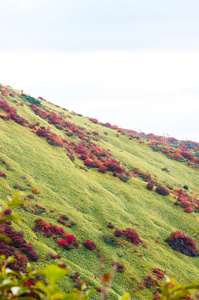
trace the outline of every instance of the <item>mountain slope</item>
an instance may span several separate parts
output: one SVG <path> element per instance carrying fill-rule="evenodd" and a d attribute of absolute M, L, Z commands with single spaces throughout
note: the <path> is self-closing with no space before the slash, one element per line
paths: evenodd
<path fill-rule="evenodd" d="M 90 286 L 100 287 L 100 260 L 97 254 L 97 250 L 101 251 L 106 263 L 106 271 L 110 270 L 113 262 L 119 262 L 125 266 L 124 273 L 116 272 L 111 295 L 113 299 L 127 291 L 131 293 L 136 289 L 135 299 L 152 299 L 154 289 L 140 288 L 140 284 L 146 276 L 152 275 L 154 268 L 159 268 L 182 283 L 194 281 L 199 278 L 199 257 L 189 257 L 171 249 L 165 240 L 172 231 L 178 230 L 193 237 L 192 227 L 199 232 L 198 217 L 197 212 L 185 213 L 182 207 L 173 205 L 178 191 L 167 196 L 163 196 L 155 192 L 155 187 L 151 192 L 146 187 L 146 171 L 150 174 L 153 182 L 169 186 L 173 190 L 181 188 L 185 192 L 184 186 L 189 186 L 188 194 L 194 196 L 194 188 L 199 189 L 199 170 L 197 166 L 197 157 L 187 165 L 187 161 L 177 161 L 160 152 L 155 152 L 149 147 L 150 141 L 146 135 L 128 132 L 117 127 L 113 128 L 56 106 L 42 99 L 35 99 L 9 87 L 1 86 L 1 104 L 0 133 L 0 171 L 6 173 L 6 177 L 0 177 L 0 204 L 5 204 L 7 195 L 13 195 L 18 190 L 23 190 L 27 200 L 24 209 L 15 209 L 16 213 L 23 217 L 23 222 L 14 223 L 14 227 L 25 232 L 25 239 L 33 244 L 41 259 L 34 264 L 41 267 L 52 261 L 48 254 L 61 255 L 55 262 L 67 264 L 70 273 L 79 272 L 80 278 L 86 281 Z M 70 227 L 62 226 L 66 232 L 76 237 L 79 243 L 79 248 L 67 250 L 62 247 L 51 237 L 44 237 L 42 233 L 33 231 L 36 218 L 41 217 L 45 222 L 60 225 L 57 221 L 62 214 L 66 214 L 69 218 L 68 222 Z M 121 230 L 128 228 L 135 229 L 142 241 L 140 245 L 131 244 L 125 237 L 114 237 L 115 228 Z M 96 248 L 92 251 L 85 248 L 84 243 L 88 239 L 96 242 Z M 66 290 L 73 286 L 72 280 L 68 277 L 62 283 L 62 288 Z M 35 205 L 39 205 L 47 209 L 39 215 Z M 109 222 L 113 222 L 114 230 L 107 227 Z M 40 193 L 34 195 L 33 188 L 37 188 Z M 77 224 L 71 226 L 71 220 Z M 84 164 L 88 158 L 88 165 Z M 163 171 L 165 167 L 169 172 Z M 199 145 L 194 145 L 196 150 Z"/>

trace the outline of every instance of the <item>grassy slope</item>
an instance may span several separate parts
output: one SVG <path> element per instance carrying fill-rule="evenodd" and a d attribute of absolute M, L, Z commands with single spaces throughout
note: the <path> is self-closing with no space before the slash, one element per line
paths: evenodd
<path fill-rule="evenodd" d="M 193 237 L 193 233 L 189 229 L 194 228 L 199 232 L 198 214 L 185 214 L 182 208 L 173 205 L 174 200 L 172 196 L 163 197 L 153 191 L 149 192 L 146 188 L 146 183 L 132 177 L 126 184 L 108 173 L 104 175 L 91 168 L 88 172 L 79 168 L 83 163 L 77 159 L 72 163 L 62 148 L 54 147 L 28 129 L 21 126 L 10 120 L 6 122 L 0 119 L 0 156 L 11 166 L 8 171 L 2 163 L 0 166 L 1 170 L 7 173 L 7 179 L 0 178 L 0 204 L 6 202 L 6 197 L 17 192 L 13 187 L 16 183 L 26 188 L 26 193 L 31 194 L 32 188 L 36 187 L 41 191 L 36 200 L 30 200 L 29 206 L 36 203 L 46 206 L 46 212 L 41 215 L 45 221 L 55 223 L 59 215 L 65 213 L 78 224 L 72 228 L 66 228 L 66 232 L 73 233 L 82 244 L 87 238 L 95 241 L 106 260 L 107 270 L 111 269 L 111 264 L 115 261 L 121 261 L 126 266 L 124 274 L 116 273 L 114 284 L 111 295 L 115 298 L 117 294 L 121 295 L 127 291 L 132 292 L 133 288 L 138 289 L 138 283 L 143 281 L 144 277 L 151 274 L 154 266 L 167 271 L 168 275 L 176 278 L 181 284 L 199 279 L 199 258 L 188 257 L 172 250 L 165 241 L 170 232 L 178 229 Z M 199 170 L 192 169 L 184 164 L 169 159 L 161 153 L 154 152 L 144 144 L 139 144 L 138 140 L 130 140 L 125 136 L 116 137 L 116 132 L 112 129 L 106 128 L 100 125 L 91 123 L 87 118 L 81 117 L 65 112 L 66 115 L 72 115 L 70 121 L 90 130 L 96 130 L 107 139 L 95 143 L 102 147 L 111 150 L 116 159 L 123 161 L 129 168 L 138 167 L 142 170 L 157 176 L 159 182 L 165 180 L 170 184 L 187 184 L 190 189 L 194 187 L 199 188 Z M 41 234 L 32 232 L 33 222 L 37 216 L 23 210 L 17 210 L 17 214 L 23 216 L 23 222 L 16 224 L 16 228 L 22 230 L 26 233 L 26 240 L 33 243 L 41 258 L 37 264 L 41 267 L 47 263 L 45 259 L 48 252 L 57 253 L 63 255 L 59 262 L 67 262 L 70 272 L 79 271 L 82 279 L 86 280 L 90 285 L 99 286 L 100 265 L 96 250 L 89 251 L 80 243 L 80 248 L 69 251 L 64 250 L 58 246 L 57 252 L 53 248 L 57 246 L 51 238 L 44 238 Z M 102 236 L 106 234 L 113 235 L 113 230 L 107 228 L 107 224 L 111 221 L 119 229 L 130 227 L 136 229 L 142 240 L 148 244 L 148 248 L 133 245 L 127 242 L 122 246 L 108 246 L 102 241 Z M 10 104 L 15 107 L 20 115 L 33 122 L 39 121 L 41 125 L 48 126 L 48 123 L 37 116 L 26 105 L 20 106 L 11 100 Z M 152 299 L 151 290 L 143 289 L 134 294 L 134 299 Z M 50 107 L 58 112 L 63 110 L 45 102 L 44 105 Z M 62 287 L 66 289 L 73 284 L 68 278 L 68 284 L 62 283 Z M 51 124 L 52 132 L 63 134 Z M 162 172 L 162 167 L 167 167 L 171 173 Z M 142 253 L 143 257 L 134 252 L 136 248 Z M 155 243 L 156 238 L 160 236 L 160 243 Z M 26 175 L 27 179 L 22 179 L 21 175 Z M 132 282 L 131 276 L 137 278 Z M 103 135 L 105 130 L 109 136 Z"/>

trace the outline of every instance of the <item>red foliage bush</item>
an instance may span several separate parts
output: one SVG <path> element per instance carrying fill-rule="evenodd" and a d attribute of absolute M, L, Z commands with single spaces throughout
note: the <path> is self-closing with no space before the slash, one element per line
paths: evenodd
<path fill-rule="evenodd" d="M 178 206 L 179 204 L 180 203 L 176 200 L 174 203 L 174 205 Z"/>
<path fill-rule="evenodd" d="M 185 208 L 184 212 L 188 213 L 192 213 L 192 208 L 190 207 L 186 207 L 188 208 Z"/>
<path fill-rule="evenodd" d="M 47 132 L 43 129 L 39 128 L 41 129 L 37 129 L 36 134 L 41 137 L 48 137 L 49 136 Z"/>
<path fill-rule="evenodd" d="M 58 265 L 60 267 L 64 269 L 68 268 L 67 267 L 66 263 L 62 263 Z"/>
<path fill-rule="evenodd" d="M 65 247 L 63 246 L 67 245 L 67 241 L 64 239 L 60 240 L 58 243 L 61 247 Z"/>
<path fill-rule="evenodd" d="M 161 270 L 157 268 L 154 268 L 153 271 L 153 273 L 155 273 L 159 279 L 163 279 L 164 277 L 164 272 Z"/>
<path fill-rule="evenodd" d="M 88 158 L 84 161 L 84 165 L 91 168 L 94 166 L 94 162 L 90 159 Z"/>
<path fill-rule="evenodd" d="M 22 255 L 18 252 L 16 252 L 15 251 L 14 256 L 16 260 L 15 262 L 8 264 L 9 268 L 10 268 L 15 271 L 19 271 L 26 272 L 27 267 L 28 259 L 26 256 Z"/>
<path fill-rule="evenodd" d="M 98 172 L 102 173 L 106 173 L 107 169 L 107 167 L 103 165 L 102 165 L 98 168 Z"/>
<path fill-rule="evenodd" d="M 108 228 L 109 228 L 113 229 L 114 227 L 113 223 L 111 222 L 108 223 Z"/>
<path fill-rule="evenodd" d="M 116 237 L 119 237 L 123 235 L 123 232 L 120 230 L 116 228 L 114 234 Z"/>
<path fill-rule="evenodd" d="M 94 250 L 96 246 L 96 244 L 92 241 L 90 240 L 86 240 L 84 244 L 85 245 L 87 249 Z"/>
<path fill-rule="evenodd" d="M 63 247 L 68 250 L 72 249 L 75 247 L 77 247 L 78 249 L 79 244 L 75 237 L 75 236 L 66 233 L 62 227 L 59 227 L 50 223 L 46 223 L 42 218 L 38 218 L 33 221 L 36 223 L 35 228 L 34 226 L 33 231 L 38 231 L 43 232 L 43 233 L 45 237 L 49 237 L 54 235 L 53 239 L 62 247 Z M 66 215 L 62 215 L 62 217 L 66 218 L 67 217 Z M 58 240 L 58 237 L 63 238 L 60 240 Z"/>
<path fill-rule="evenodd" d="M 159 286 L 159 285 L 158 281 L 152 278 L 152 276 L 148 276 L 144 278 L 144 283 L 146 287 L 147 288 L 151 288 L 152 287 Z"/>
<path fill-rule="evenodd" d="M 16 231 L 11 225 L 11 221 L 7 221 L 0 224 L 0 234 L 7 236 L 12 239 L 12 242 L 4 241 L 0 241 L 0 254 L 7 256 L 5 257 L 11 256 L 15 256 L 15 258 L 17 258 L 16 262 L 12 263 L 12 267 L 16 270 L 22 271 L 26 271 L 26 264 L 28 260 L 33 261 L 38 261 L 39 257 L 38 253 L 33 249 L 34 247 L 32 243 L 27 243 L 24 239 L 24 233 L 21 231 Z M 11 210 L 10 208 L 4 212 L 4 216 L 10 215 L 12 211 Z M 17 250 L 16 252 L 16 248 L 20 251 L 26 255 L 26 256 L 21 255 Z"/>
<path fill-rule="evenodd" d="M 6 173 L 5 173 L 1 171 L 0 172 L 0 177 L 2 177 L 6 178 L 7 177 Z"/>
<path fill-rule="evenodd" d="M 165 187 L 161 185 L 159 185 L 157 186 L 155 191 L 159 194 L 165 196 L 169 195 L 170 193 L 170 191 Z"/>
<path fill-rule="evenodd" d="M 167 241 L 169 245 L 172 249 L 182 253 L 183 254 L 189 256 L 196 256 L 198 255 L 198 251 L 196 247 L 196 240 L 194 240 L 190 237 L 186 235 L 186 234 L 179 231 L 174 231 L 176 232 L 172 232 L 167 239 Z"/>
<path fill-rule="evenodd" d="M 154 185 L 152 182 L 148 182 L 147 186 L 145 187 L 150 191 L 152 191 L 154 186 Z"/>
<path fill-rule="evenodd" d="M 116 267 L 116 268 L 119 273 L 124 273 L 125 269 L 123 268 L 125 268 L 124 264 L 123 264 L 119 262 L 116 262 L 112 264 Z"/>
<path fill-rule="evenodd" d="M 99 124 L 99 121 L 95 118 L 89 118 L 90 121 L 96 124 Z"/>
<path fill-rule="evenodd" d="M 69 217 L 67 215 L 63 214 L 59 216 L 61 217 L 60 218 L 63 220 L 69 220 Z"/>
<path fill-rule="evenodd" d="M 180 205 L 182 208 L 186 208 L 190 206 L 190 203 L 187 201 L 182 201 L 181 200 Z"/>
<path fill-rule="evenodd" d="M 121 173 L 125 171 L 125 169 L 121 167 L 120 166 L 118 161 L 114 159 L 111 160 L 107 159 L 105 163 L 106 168 L 107 166 L 108 171 L 112 171 L 113 172 L 115 171 L 117 173 Z"/>
<path fill-rule="evenodd" d="M 133 229 L 129 228 L 126 228 L 123 232 L 123 236 L 128 238 L 126 239 L 133 244 L 138 245 L 139 245 L 141 241 L 139 236 L 137 232 Z"/>

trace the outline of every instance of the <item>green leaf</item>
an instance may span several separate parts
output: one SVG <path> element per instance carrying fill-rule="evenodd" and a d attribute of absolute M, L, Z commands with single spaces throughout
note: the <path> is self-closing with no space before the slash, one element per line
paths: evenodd
<path fill-rule="evenodd" d="M 129 300 L 130 298 L 130 293 L 126 293 L 119 299 L 122 300 Z"/>
<path fill-rule="evenodd" d="M 2 234 L 0 234 L 0 241 L 3 241 L 10 242 L 11 244 L 12 240 L 12 239 Z"/>
<path fill-rule="evenodd" d="M 97 291 L 96 289 L 92 289 L 94 290 L 90 290 L 86 291 L 84 295 L 83 296 L 83 300 L 85 300 L 91 296 L 91 295 Z"/>
<path fill-rule="evenodd" d="M 19 221 L 22 220 L 19 216 L 13 215 L 8 215 L 10 216 L 1 217 L 0 219 L 0 223 L 10 220 L 15 220 Z"/>
<path fill-rule="evenodd" d="M 32 270 L 32 266 L 28 261 L 27 266 L 27 270 L 29 274 Z"/>
<path fill-rule="evenodd" d="M 18 206 L 26 204 L 25 203 L 25 201 L 16 200 L 14 201 L 8 202 L 7 206 L 10 207 Z"/>
<path fill-rule="evenodd" d="M 53 293 L 52 297 L 53 295 L 53 299 L 58 300 L 58 299 L 62 300 L 63 298 L 63 293 L 59 292 L 60 293 Z"/>
<path fill-rule="evenodd" d="M 62 299 L 65 300 L 73 300 L 80 299 L 78 294 L 74 293 L 70 293 L 72 294 L 65 294 Z"/>
<path fill-rule="evenodd" d="M 199 283 L 189 283 L 191 284 L 184 285 L 183 288 L 186 289 L 199 289 Z"/>
<path fill-rule="evenodd" d="M 12 256 L 10 256 L 9 258 L 8 256 L 7 263 L 11 263 L 16 261 L 16 259 Z"/>
<path fill-rule="evenodd" d="M 61 293 L 62 292 L 60 288 L 57 286 L 56 285 L 53 289 L 53 293 L 55 294 L 56 293 Z"/>
<path fill-rule="evenodd" d="M 83 283 L 81 287 L 81 291 L 84 291 L 86 288 L 87 287 L 85 283 Z"/>
<path fill-rule="evenodd" d="M 48 294 L 48 288 L 43 282 L 39 281 L 37 281 L 35 286 L 45 293 Z"/>
<path fill-rule="evenodd" d="M 12 203 L 17 202 L 17 199 L 21 198 L 25 195 L 24 194 L 23 192 L 18 192 L 14 194 L 12 198 L 12 201 L 9 203 L 14 202 Z"/>
<path fill-rule="evenodd" d="M 52 285 L 57 281 L 64 277 L 67 273 L 67 270 L 64 269 L 56 265 L 49 265 L 43 270 L 43 274 L 45 274 L 47 278 L 48 279 L 50 284 Z"/>

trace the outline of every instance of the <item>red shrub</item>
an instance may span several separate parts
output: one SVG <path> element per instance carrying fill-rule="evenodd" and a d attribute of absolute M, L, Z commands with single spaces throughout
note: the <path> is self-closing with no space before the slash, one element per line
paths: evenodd
<path fill-rule="evenodd" d="M 45 130 L 40 128 L 41 129 L 37 129 L 36 134 L 41 137 L 48 137 L 48 132 L 47 134 Z"/>
<path fill-rule="evenodd" d="M 0 241 L 0 254 L 2 254 L 6 256 L 6 257 L 14 255 L 17 259 L 17 261 L 11 265 L 16 269 L 14 270 L 20 270 L 22 271 L 26 269 L 26 268 L 25 264 L 28 262 L 28 258 L 30 261 L 36 261 L 40 258 L 39 257 L 36 251 L 33 250 L 34 247 L 32 243 L 27 243 L 24 239 L 24 233 L 21 231 L 16 231 L 11 225 L 11 221 L 7 222 L 0 223 L 0 234 L 6 235 L 12 239 L 12 243 L 3 241 Z M 5 216 L 11 214 L 11 209 L 7 209 L 4 214 Z M 22 256 L 19 252 L 15 252 L 17 247 L 21 252 L 25 254 L 27 256 Z"/>
<path fill-rule="evenodd" d="M 182 253 L 183 254 L 189 256 L 196 256 L 198 255 L 198 251 L 196 247 L 196 240 L 194 240 L 190 237 L 186 235 L 186 234 L 179 231 L 174 231 L 176 232 L 172 232 L 167 239 L 167 241 L 169 245 L 172 249 Z"/>
<path fill-rule="evenodd" d="M 155 273 L 159 279 L 163 279 L 164 277 L 164 272 L 161 270 L 157 268 L 154 268 L 153 271 L 153 273 Z"/>
<path fill-rule="evenodd" d="M 150 276 L 148 276 L 144 278 L 144 283 L 147 289 L 148 288 L 155 287 L 155 286 L 159 286 L 159 285 L 158 281 L 154 279 Z"/>
<path fill-rule="evenodd" d="M 125 171 L 125 169 L 121 167 L 120 166 L 118 161 L 114 159 L 111 160 L 107 159 L 105 163 L 106 168 L 107 166 L 108 171 L 112 171 L 113 172 L 115 171 L 117 173 L 121 173 Z"/>
<path fill-rule="evenodd" d="M 190 207 L 186 207 L 188 208 L 185 208 L 184 212 L 188 213 L 192 213 L 192 208 Z"/>
<path fill-rule="evenodd" d="M 33 229 L 34 231 L 38 231 L 43 232 L 45 237 L 49 237 L 55 235 L 53 238 L 55 242 L 57 242 L 60 246 L 65 248 L 65 249 L 69 250 L 74 248 L 74 246 L 78 248 L 79 244 L 75 237 L 75 236 L 66 233 L 62 227 L 59 227 L 50 223 L 46 223 L 42 218 L 38 218 L 34 220 L 36 224 L 34 228 Z M 65 215 L 61 215 L 64 219 L 69 218 Z M 58 241 L 58 237 L 60 237 L 63 239 L 59 240 Z"/>
<path fill-rule="evenodd" d="M 68 235 L 67 237 L 67 241 L 70 245 L 71 244 L 74 242 L 75 237 L 72 235 Z"/>
<path fill-rule="evenodd" d="M 120 230 L 116 228 L 114 234 L 116 237 L 119 237 L 123 235 L 123 232 Z"/>
<path fill-rule="evenodd" d="M 99 124 L 99 121 L 95 118 L 89 118 L 90 121 L 94 123 Z"/>
<path fill-rule="evenodd" d="M 174 205 L 177 205 L 178 207 L 179 203 L 177 200 L 174 202 Z"/>
<path fill-rule="evenodd" d="M 98 168 L 98 172 L 102 173 L 106 173 L 107 169 L 107 167 L 103 165 L 102 165 Z"/>
<path fill-rule="evenodd" d="M 89 240 L 86 240 L 84 244 L 86 247 L 86 248 L 91 250 L 95 249 L 96 245 L 93 241 Z"/>
<path fill-rule="evenodd" d="M 63 214 L 59 216 L 61 217 L 60 218 L 63 220 L 69 220 L 69 217 L 67 215 Z"/>
<path fill-rule="evenodd" d="M 114 227 L 113 223 L 111 222 L 108 223 L 108 228 L 109 228 L 113 229 Z"/>
<path fill-rule="evenodd" d="M 125 266 L 121 263 L 120 262 L 116 262 L 112 264 L 116 267 L 116 268 L 119 273 L 124 273 L 125 269 L 124 271 Z"/>
<path fill-rule="evenodd" d="M 190 206 L 190 203 L 186 201 L 182 201 L 181 200 L 180 205 L 182 208 L 186 208 Z"/>
<path fill-rule="evenodd" d="M 170 191 L 165 187 L 161 185 L 158 185 L 155 191 L 159 194 L 165 196 L 170 194 Z"/>
<path fill-rule="evenodd" d="M 133 229 L 129 228 L 126 228 L 123 232 L 123 236 L 128 238 L 126 239 L 133 244 L 138 245 L 139 245 L 141 241 L 139 236 L 137 232 Z"/>
<path fill-rule="evenodd" d="M 5 177 L 3 178 L 7 177 L 6 173 L 5 173 L 1 171 L 0 172 L 0 177 Z"/>
<path fill-rule="evenodd" d="M 93 167 L 94 163 L 91 159 L 88 158 L 84 161 L 84 165 L 91 168 Z"/>
<path fill-rule="evenodd" d="M 111 124 L 107 122 L 106 124 L 105 122 L 105 126 L 110 128 L 111 126 Z"/>
<path fill-rule="evenodd" d="M 149 190 L 152 191 L 154 186 L 154 185 L 152 182 L 148 182 L 147 186 L 145 187 Z"/>
<path fill-rule="evenodd" d="M 61 247 L 65 247 L 63 246 L 67 245 L 67 241 L 64 239 L 60 240 L 58 243 Z"/>

